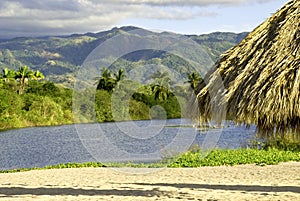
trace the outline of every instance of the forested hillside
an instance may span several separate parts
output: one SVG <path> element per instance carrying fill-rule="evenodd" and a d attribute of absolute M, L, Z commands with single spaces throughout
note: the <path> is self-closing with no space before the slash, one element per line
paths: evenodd
<path fill-rule="evenodd" d="M 29 66 L 34 70 L 39 70 L 45 75 L 47 80 L 57 83 L 62 83 L 66 86 L 71 86 L 74 81 L 74 73 L 90 53 L 90 52 L 106 40 L 121 33 L 131 33 L 129 32 L 140 28 L 135 27 L 122 27 L 120 28 L 114 28 L 108 31 L 96 33 L 76 34 L 68 36 L 45 37 L 35 38 L 18 38 L 0 41 L 0 71 L 6 68 L 16 70 L 24 65 Z M 216 33 L 201 35 L 188 35 L 186 36 L 199 43 L 208 54 L 214 62 L 219 58 L 220 54 L 224 52 L 238 43 L 248 34 L 246 33 L 239 33 L 241 34 L 216 32 Z M 170 60 L 177 59 L 167 54 L 154 54 L 143 59 L 138 52 L 126 57 L 126 61 L 133 62 L 133 67 L 138 60 L 150 60 L 156 58 L 162 59 L 162 63 L 170 63 Z M 132 65 L 127 62 L 127 66 Z M 152 34 L 149 30 L 146 32 Z M 123 66 L 126 62 L 122 62 Z"/>

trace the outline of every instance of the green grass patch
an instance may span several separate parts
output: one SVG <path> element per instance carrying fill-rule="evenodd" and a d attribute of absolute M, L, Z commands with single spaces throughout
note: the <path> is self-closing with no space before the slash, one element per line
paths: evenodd
<path fill-rule="evenodd" d="M 210 166 L 235 165 L 246 164 L 269 165 L 277 164 L 281 162 L 296 161 L 300 161 L 300 152 L 286 151 L 275 149 L 262 150 L 256 149 L 239 149 L 231 150 L 212 150 L 205 158 L 205 153 L 201 152 L 200 150 L 196 151 L 189 151 L 177 157 L 173 162 L 168 165 L 168 167 L 193 167 Z"/>
<path fill-rule="evenodd" d="M 38 170 L 55 169 L 59 169 L 72 168 L 76 168 L 93 167 L 105 167 L 105 165 L 99 162 L 95 162 L 77 163 L 72 163 L 71 162 L 64 164 L 60 164 L 49 166 L 42 167 L 26 168 L 17 169 L 9 170 L 4 170 L 0 171 L 0 173 L 10 173 L 23 172 L 33 170 Z"/>
<path fill-rule="evenodd" d="M 273 165 L 277 164 L 281 162 L 286 162 L 293 161 L 300 162 L 300 152 L 287 151 L 275 149 L 262 150 L 254 149 L 248 149 L 222 150 L 218 149 L 216 150 L 212 150 L 210 153 L 206 154 L 200 150 L 189 151 L 176 157 L 170 159 L 166 159 L 162 161 L 155 163 L 135 163 L 131 162 L 125 163 L 119 163 L 115 162 L 111 163 L 89 162 L 85 163 L 69 163 L 43 167 L 44 168 L 27 168 L 11 170 L 6 170 L 0 171 L 0 173 L 8 173 L 21 172 L 33 170 L 54 169 L 70 168 L 99 167 L 107 167 L 122 168 L 126 167 L 139 168 L 161 168 L 165 167 L 176 168 L 192 167 L 211 166 L 220 166 L 227 165 L 229 166 L 245 164 L 254 164 L 263 166 L 266 165 Z"/>

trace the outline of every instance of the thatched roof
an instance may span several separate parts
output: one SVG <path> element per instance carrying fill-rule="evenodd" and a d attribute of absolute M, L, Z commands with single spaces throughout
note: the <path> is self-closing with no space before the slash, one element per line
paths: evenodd
<path fill-rule="evenodd" d="M 197 92 L 197 97 L 199 105 L 200 116 L 202 120 L 209 120 L 211 116 L 211 108 L 212 104 L 210 89 L 215 88 L 217 83 L 218 77 L 222 78 L 225 90 L 223 91 L 221 101 L 218 102 L 219 106 L 223 105 L 227 105 L 227 114 L 235 119 L 236 123 L 257 124 L 259 132 L 268 133 L 271 135 L 274 133 L 297 132 L 300 136 L 300 106 L 299 102 L 300 78 L 300 0 L 294 0 L 289 2 L 281 9 L 252 32 L 238 45 L 226 52 L 216 64 L 214 70 L 206 76 L 207 82 L 200 85 Z"/>

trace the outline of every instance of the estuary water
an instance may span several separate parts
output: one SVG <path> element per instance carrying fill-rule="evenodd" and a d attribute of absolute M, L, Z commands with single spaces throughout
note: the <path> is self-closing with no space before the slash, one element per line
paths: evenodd
<path fill-rule="evenodd" d="M 233 149 L 246 146 L 255 134 L 255 127 L 253 126 L 247 129 L 243 126 L 236 126 L 230 122 L 225 122 L 223 126 L 224 127 L 204 130 L 193 127 L 191 121 L 184 119 L 171 119 L 167 120 L 155 120 L 135 121 L 112 123 L 65 125 L 59 126 L 26 128 L 11 130 L 0 132 L 0 170 L 36 167 L 41 167 L 63 163 L 72 162 L 88 162 L 92 161 L 105 162 L 113 162 L 117 161 L 130 162 L 151 162 L 160 160 L 177 154 L 185 151 L 191 147 L 196 145 L 204 149 L 226 148 Z"/>

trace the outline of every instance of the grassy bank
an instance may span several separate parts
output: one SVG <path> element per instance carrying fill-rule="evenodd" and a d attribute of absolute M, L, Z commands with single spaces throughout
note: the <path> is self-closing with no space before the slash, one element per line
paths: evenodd
<path fill-rule="evenodd" d="M 229 166 L 245 164 L 254 164 L 262 166 L 267 165 L 275 165 L 281 162 L 286 162 L 293 161 L 300 162 L 300 151 L 286 151 L 275 149 L 262 150 L 256 149 L 237 149 L 235 150 L 213 150 L 207 154 L 199 150 L 195 151 L 189 151 L 176 157 L 155 163 L 144 164 L 140 163 L 102 163 L 98 162 L 78 163 L 71 163 L 61 164 L 39 168 L 26 168 L 22 169 L 8 170 L 0 171 L 0 173 L 7 173 L 20 172 L 34 170 L 52 169 L 71 168 L 96 167 L 123 167 L 146 168 L 160 168 L 164 167 L 175 168 L 200 167 L 205 166 Z"/>
<path fill-rule="evenodd" d="M 249 164 L 266 165 L 270 165 L 277 164 L 281 162 L 296 161 L 300 161 L 300 152 L 296 151 L 287 151 L 275 149 L 262 150 L 256 149 L 237 149 L 233 150 L 227 149 L 229 150 L 212 150 L 206 157 L 204 152 L 198 151 L 189 151 L 177 157 L 173 162 L 168 165 L 168 167 L 192 167 L 211 166 L 232 165 Z"/>

